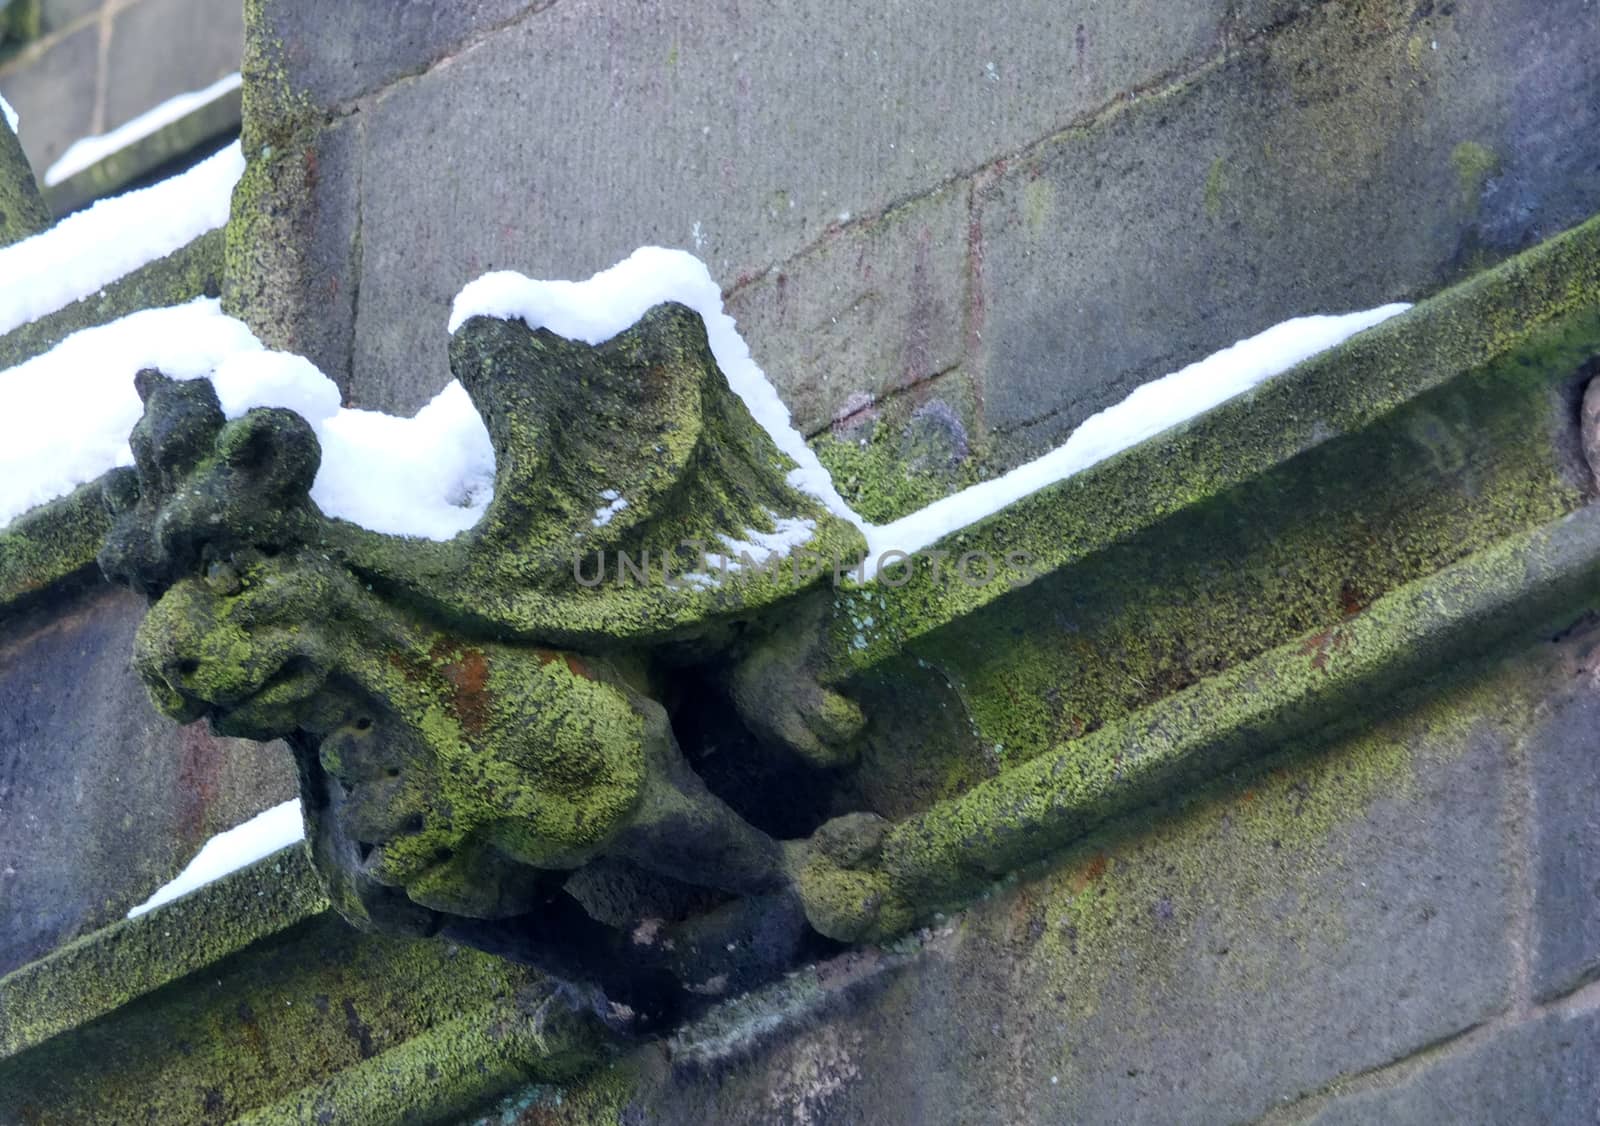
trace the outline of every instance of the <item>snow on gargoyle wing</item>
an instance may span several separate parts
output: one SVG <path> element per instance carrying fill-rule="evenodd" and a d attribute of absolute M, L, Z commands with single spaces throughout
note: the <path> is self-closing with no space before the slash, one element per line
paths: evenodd
<path fill-rule="evenodd" d="M 802 550 L 827 561 L 859 559 L 866 547 L 858 531 L 785 481 L 794 466 L 753 418 L 716 366 L 698 313 L 669 302 L 652 308 L 631 328 L 595 347 L 513 320 L 474 316 L 452 338 L 451 366 L 486 422 L 496 454 L 495 496 L 480 523 L 447 545 L 431 545 L 363 534 L 345 547 L 352 563 L 418 594 L 453 616 L 480 620 L 506 635 L 582 645 L 634 640 L 689 631 L 697 623 L 748 611 L 786 596 L 808 581 L 794 560 L 764 570 L 747 566 Z M 648 558 L 644 580 L 619 581 L 619 552 L 636 565 Z"/>

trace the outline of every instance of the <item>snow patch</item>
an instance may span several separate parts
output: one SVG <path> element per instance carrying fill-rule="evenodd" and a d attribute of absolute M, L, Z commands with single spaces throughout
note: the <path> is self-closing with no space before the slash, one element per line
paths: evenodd
<path fill-rule="evenodd" d="M 249 865 L 279 850 L 305 839 L 300 799 L 292 799 L 259 814 L 242 824 L 212 837 L 174 880 L 160 888 L 147 901 L 129 910 L 127 918 L 135 918 Z"/>
<path fill-rule="evenodd" d="M 237 142 L 186 172 L 145 189 L 107 199 L 62 220 L 49 230 L 0 250 L 0 335 L 92 294 L 141 266 L 171 253 L 227 222 L 232 192 L 246 165 Z"/>
<path fill-rule="evenodd" d="M 127 437 L 143 411 L 132 380 L 138 370 L 151 367 L 178 379 L 210 377 L 227 418 L 237 418 L 258 405 L 294 409 L 312 426 L 322 447 L 322 461 L 310 495 L 324 513 L 388 534 L 446 540 L 476 523 L 493 493 L 494 456 L 487 430 L 461 385 L 454 381 L 411 419 L 341 407 L 338 388 L 306 358 L 267 350 L 242 322 L 223 314 L 217 300 L 201 298 L 184 305 L 144 311 L 73 334 L 51 351 L 0 374 L 0 499 L 0 528 L 24 511 L 62 495 L 116 466 L 133 464 Z"/>
<path fill-rule="evenodd" d="M 142 411 L 131 382 L 135 371 L 152 366 L 176 378 L 211 377 L 230 419 L 256 406 L 285 406 L 304 416 L 322 443 L 323 460 L 310 496 L 325 513 L 391 535 L 447 539 L 476 524 L 493 496 L 494 456 L 487 430 L 461 385 L 454 381 L 412 419 L 341 407 L 337 388 L 305 358 L 267 351 L 242 323 L 223 315 L 216 300 L 200 299 L 183 306 L 146 311 L 72 335 L 48 353 L 0 375 L 0 505 L 0 527 L 22 512 L 132 460 L 126 437 Z M 704 318 L 717 364 L 757 421 L 796 465 L 788 480 L 863 531 L 870 550 L 863 577 L 875 578 L 876 562 L 887 552 L 911 553 L 1227 400 L 1409 307 L 1401 303 L 1350 315 L 1297 317 L 1134 391 L 1124 401 L 1084 421 L 1061 447 L 994 480 L 986 481 L 889 524 L 873 525 L 849 510 L 815 455 L 792 427 L 787 409 L 751 357 L 703 264 L 685 252 L 645 248 L 586 282 L 538 282 L 510 273 L 489 274 L 463 289 L 448 322 L 452 333 L 473 315 L 512 317 L 594 345 L 623 332 L 658 302 L 678 300 Z M 775 531 L 720 537 L 726 552 L 706 557 L 719 571 L 737 570 L 745 556 L 759 563 L 800 548 L 815 534 L 814 522 L 773 515 Z M 629 504 L 615 489 L 606 489 L 592 521 L 602 528 Z M 711 576 L 682 576 L 698 586 Z"/>
<path fill-rule="evenodd" d="M 888 551 L 916 552 L 1030 494 L 1069 477 L 1255 387 L 1364 330 L 1411 308 L 1402 303 L 1344 315 L 1316 315 L 1291 319 L 1166 376 L 1141 385 L 1120 402 L 1084 420 L 1060 447 L 995 479 L 979 483 L 891 523 L 866 529 L 872 561 Z"/>
<path fill-rule="evenodd" d="M 615 490 L 607 489 L 600 494 L 602 499 L 608 502 L 605 506 L 596 509 L 592 522 L 595 527 L 606 527 L 616 515 L 628 507 L 628 501 Z"/>
<path fill-rule="evenodd" d="M 19 131 L 20 117 L 12 106 L 6 101 L 4 97 L 0 95 L 0 113 L 9 128 L 15 134 Z"/>
<path fill-rule="evenodd" d="M 128 147 L 240 88 L 242 84 L 241 74 L 236 72 L 203 89 L 179 95 L 149 110 L 112 131 L 79 139 L 72 144 L 44 174 L 43 181 L 46 186 L 54 186 L 91 167 L 103 159 Z"/>

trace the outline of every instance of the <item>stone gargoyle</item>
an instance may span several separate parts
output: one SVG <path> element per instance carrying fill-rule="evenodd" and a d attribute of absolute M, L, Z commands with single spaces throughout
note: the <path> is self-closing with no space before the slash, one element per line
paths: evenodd
<path fill-rule="evenodd" d="M 865 813 L 833 819 L 801 840 L 778 841 L 710 789 L 682 753 L 668 710 L 731 709 L 768 763 L 747 769 L 826 769 L 849 761 L 863 719 L 855 703 L 820 685 L 810 671 L 821 592 L 767 573 L 694 582 L 707 545 L 804 527 L 809 552 L 859 558 L 865 546 L 855 528 L 785 481 L 790 465 L 718 371 L 697 313 L 663 303 L 615 339 L 593 348 L 511 320 L 474 317 L 452 338 L 451 365 L 487 425 L 496 456 L 495 494 L 480 522 L 449 542 L 390 537 L 324 515 L 308 497 L 321 455 L 313 429 L 292 411 L 259 408 L 228 422 L 209 383 L 142 372 L 136 383 L 146 409 L 130 438 L 136 467 L 115 471 L 103 488 L 114 523 L 99 560 L 105 573 L 153 600 L 136 642 L 135 665 L 161 711 L 183 723 L 206 717 L 218 733 L 260 740 L 283 738 L 296 756 L 311 852 L 337 909 L 357 926 L 414 934 L 443 933 L 603 988 L 614 1010 L 647 1024 L 693 994 L 713 994 L 781 968 L 819 934 L 842 941 L 895 929 L 851 866 L 870 852 L 883 823 Z M 646 580 L 594 582 L 619 556 L 651 559 Z"/>

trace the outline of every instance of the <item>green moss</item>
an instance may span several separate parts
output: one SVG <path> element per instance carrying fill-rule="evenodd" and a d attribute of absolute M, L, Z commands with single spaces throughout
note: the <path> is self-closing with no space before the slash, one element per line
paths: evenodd
<path fill-rule="evenodd" d="M 269 346 L 289 348 L 300 338 L 295 325 L 309 290 L 304 278 L 304 258 L 309 236 L 303 225 L 317 212 L 318 142 L 327 123 L 306 92 L 294 89 L 270 15 L 273 0 L 245 0 L 241 143 L 248 165 L 234 192 L 226 233 L 223 308 L 246 322 Z"/>
<path fill-rule="evenodd" d="M 1217 219 L 1222 211 L 1226 172 L 1226 160 L 1222 157 L 1218 157 L 1211 163 L 1206 177 L 1204 191 L 1204 207 L 1208 218 Z"/>
<path fill-rule="evenodd" d="M 38 38 L 42 31 L 42 0 L 13 0 L 0 14 L 0 42 L 7 45 L 27 43 Z"/>
<path fill-rule="evenodd" d="M 913 469 L 905 463 L 894 427 L 881 421 L 874 425 L 869 437 L 854 440 L 824 433 L 810 443 L 847 503 L 866 520 L 883 524 L 915 511 L 977 481 L 977 469 L 973 461 L 964 462 L 958 474 Z"/>
<path fill-rule="evenodd" d="M 477 526 L 448 544 L 377 536 L 335 521 L 326 541 L 357 569 L 424 602 L 439 620 L 502 637 L 602 651 L 702 630 L 718 619 L 750 614 L 824 582 L 833 560 L 858 561 L 866 549 L 861 533 L 784 480 L 793 468 L 716 372 L 699 316 L 679 305 L 661 305 L 628 330 L 595 349 L 529 330 L 522 322 L 475 317 L 451 338 L 451 368 L 482 406 L 498 455 L 496 498 Z M 682 576 L 706 571 L 702 550 L 723 551 L 723 537 L 736 541 L 775 531 L 777 519 L 811 522 L 811 538 L 775 567 L 728 570 L 720 582 L 687 583 Z M 593 513 L 608 489 L 630 502 L 612 520 L 596 525 Z M 649 564 L 643 581 L 621 574 L 618 552 Z M 600 575 L 603 560 L 605 581 L 586 589 L 575 577 Z"/>
<path fill-rule="evenodd" d="M 11 1058 L 54 1037 L 78 1028 L 269 936 L 279 933 L 328 908 L 304 849 L 293 846 L 151 913 L 102 929 L 0 979 L 0 1060 Z"/>
<path fill-rule="evenodd" d="M 231 1121 L 257 1110 L 260 1122 L 307 1121 L 332 1106 L 336 1121 L 383 1122 L 426 1120 L 469 1112 L 514 1086 L 534 1080 L 568 1079 L 597 1063 L 606 1047 L 592 1020 L 565 1007 L 540 975 L 490 956 L 439 942 L 383 938 L 357 933 L 331 914 L 321 914 L 221 959 L 211 952 L 193 974 L 93 1022 L 0 1063 L 0 1118 L 46 1124 L 147 1118 L 177 1124 Z M 191 938 L 168 907 L 149 916 L 169 951 L 178 952 Z"/>
<path fill-rule="evenodd" d="M 375 1057 L 360 1062 L 274 1106 L 247 1114 L 238 1120 L 242 1126 L 284 1126 L 316 1121 L 376 1124 L 452 1120 L 478 1109 L 506 1090 L 535 1081 L 540 1088 L 594 1070 L 609 1053 L 595 1023 L 564 1007 L 549 990 L 533 990 L 513 999 L 496 1001 L 480 1012 L 438 1024 Z"/>
<path fill-rule="evenodd" d="M 71 577 L 89 572 L 111 521 L 101 503 L 98 483 L 90 483 L 64 497 L 28 512 L 0 530 L 0 621 L 16 611 L 19 606 Z"/>
<path fill-rule="evenodd" d="M 1327 739 L 1360 724 L 1383 700 L 1444 669 L 1458 669 L 1511 633 L 1531 632 L 1582 607 L 1595 580 L 1600 518 L 1586 512 L 1508 541 L 1375 603 L 1358 617 L 1222 673 L 986 782 L 895 825 L 884 842 L 881 867 L 900 906 L 873 904 L 889 918 L 905 908 L 918 916 L 975 895 L 989 882 L 1050 854 L 1106 820 L 1205 780 L 1251 758 L 1308 737 Z"/>
<path fill-rule="evenodd" d="M 1464 207 L 1475 208 L 1488 180 L 1498 173 L 1501 164 L 1500 157 L 1494 151 L 1475 141 L 1465 141 L 1455 146 L 1451 154 L 1451 162 L 1456 172 L 1460 201 Z"/>
<path fill-rule="evenodd" d="M 1584 502 L 1582 486 L 1567 472 L 1572 423 L 1557 385 L 1600 340 L 1600 322 L 1579 317 L 1526 348 L 1424 395 L 1357 434 L 1334 440 L 1264 476 L 1186 510 L 911 643 L 911 650 L 951 678 L 983 742 L 1008 762 L 1023 759 L 1310 630 L 1335 626 L 1385 593 L 1512 534 L 1548 521 Z"/>
<path fill-rule="evenodd" d="M 35 234 L 49 226 L 50 216 L 40 196 L 34 174 L 17 137 L 4 122 L 0 122 L 0 248 Z M 8 14 L 0 12 L 0 21 Z"/>

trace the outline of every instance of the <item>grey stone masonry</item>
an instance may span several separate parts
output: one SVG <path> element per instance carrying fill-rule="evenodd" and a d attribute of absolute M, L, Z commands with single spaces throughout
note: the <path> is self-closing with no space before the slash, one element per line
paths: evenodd
<path fill-rule="evenodd" d="M 112 922 L 175 875 L 205 840 L 296 792 L 291 764 L 281 749 L 213 738 L 202 723 L 178 729 L 155 713 L 127 662 L 133 635 L 145 609 L 142 598 L 102 587 L 75 600 L 57 599 L 48 611 L 19 617 L 7 613 L 0 629 L 0 976 L 81 934 Z"/>
<path fill-rule="evenodd" d="M 108 132 L 173 97 L 205 88 L 240 67 L 243 38 L 243 0 L 42 0 L 38 38 L 0 54 L 0 92 L 18 111 L 22 120 L 19 136 L 39 178 L 73 142 L 86 136 Z"/>
<path fill-rule="evenodd" d="M 505 267 L 544 277 L 585 277 L 645 243 L 685 247 L 706 259 L 765 368 L 811 434 L 842 412 L 957 369 L 975 392 L 966 430 L 990 474 L 1056 444 L 1083 418 L 1143 383 L 1290 316 L 1416 299 L 1600 210 L 1600 87 L 1600 12 L 1584 0 L 1187 3 L 1161 7 L 1013 2 L 927 11 L 900 6 L 596 3 L 466 5 L 428 26 L 412 5 L 318 6 L 267 0 L 257 34 L 271 70 L 328 116 L 358 124 L 359 150 L 292 200 L 262 204 L 279 221 L 329 231 L 338 245 L 280 252 L 285 279 L 307 254 L 352 278 L 356 295 L 289 313 L 235 303 L 281 347 L 313 342 L 315 355 L 358 405 L 413 411 L 447 382 L 444 324 L 452 296 L 477 274 Z M 277 289 L 270 246 L 253 292 Z M 355 213 L 355 238 L 330 212 Z"/>

